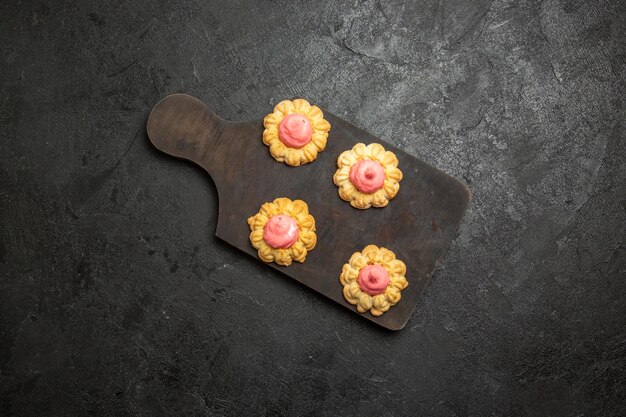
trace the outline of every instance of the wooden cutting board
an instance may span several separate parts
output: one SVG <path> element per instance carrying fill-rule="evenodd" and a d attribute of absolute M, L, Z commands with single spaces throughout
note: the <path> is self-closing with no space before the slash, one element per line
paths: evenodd
<path fill-rule="evenodd" d="M 304 264 L 294 262 L 290 267 L 268 264 L 272 268 L 300 282 L 369 320 L 391 330 L 400 330 L 409 319 L 431 275 L 453 238 L 471 199 L 471 192 L 465 185 L 435 168 L 326 111 L 324 115 L 331 125 L 327 146 L 314 162 L 296 168 L 275 161 L 262 141 L 263 119 L 246 122 L 230 122 L 220 118 L 198 99 L 184 94 L 175 94 L 166 97 L 155 106 L 149 117 L 147 125 L 148 136 L 156 148 L 172 156 L 192 161 L 205 169 L 215 182 L 219 200 L 219 213 L 216 235 L 256 259 L 257 253 L 250 243 L 247 219 L 258 212 L 261 205 L 278 197 L 305 200 L 316 221 L 317 245 L 308 255 Z M 396 154 L 404 175 L 398 194 L 385 209 L 356 210 L 340 198 L 331 178 L 336 170 L 336 160 L 340 153 L 351 148 L 359 141 L 366 144 L 377 142 Z M 407 266 L 406 277 L 409 285 L 402 293 L 401 301 L 380 317 L 360 313 L 344 299 L 339 278 L 342 267 L 354 252 L 360 251 L 370 243 L 393 250 Z"/>

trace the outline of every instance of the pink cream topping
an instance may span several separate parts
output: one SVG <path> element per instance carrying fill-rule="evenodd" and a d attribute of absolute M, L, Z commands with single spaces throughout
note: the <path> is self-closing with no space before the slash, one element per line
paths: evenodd
<path fill-rule="evenodd" d="M 374 296 L 383 293 L 390 283 L 389 273 L 380 265 L 367 265 L 360 270 L 357 281 L 361 290 L 371 296 Z"/>
<path fill-rule="evenodd" d="M 357 189 L 363 193 L 370 194 L 375 192 L 382 188 L 386 177 L 385 175 L 385 171 L 381 164 L 375 161 L 369 160 L 362 160 L 357 162 L 351 167 L 349 177 L 351 182 Z"/>
<path fill-rule="evenodd" d="M 307 117 L 300 114 L 292 113 L 284 117 L 280 123 L 278 129 L 279 140 L 289 147 L 294 148 L 300 148 L 306 145 L 311 140 L 313 131 L 311 124 Z"/>
<path fill-rule="evenodd" d="M 283 249 L 291 247 L 297 240 L 299 235 L 298 225 L 295 219 L 287 215 L 280 214 L 271 217 L 264 226 L 263 237 L 266 243 L 273 248 L 278 249 Z"/>

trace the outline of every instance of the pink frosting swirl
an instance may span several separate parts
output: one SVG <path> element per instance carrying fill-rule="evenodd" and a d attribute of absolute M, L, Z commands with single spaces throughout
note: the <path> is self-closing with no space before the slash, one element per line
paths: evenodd
<path fill-rule="evenodd" d="M 280 214 L 271 217 L 264 226 L 263 237 L 266 243 L 270 246 L 276 249 L 283 249 L 291 247 L 297 240 L 299 235 L 298 225 L 295 219 L 287 215 Z"/>
<path fill-rule="evenodd" d="M 278 135 L 280 140 L 286 145 L 292 148 L 300 148 L 307 144 L 311 140 L 313 131 L 311 124 L 308 118 L 300 114 L 292 113 L 284 117 L 280 123 L 278 129 Z"/>
<path fill-rule="evenodd" d="M 362 291 L 372 296 L 374 296 L 383 293 L 390 283 L 389 275 L 385 268 L 378 264 L 374 265 L 368 265 L 362 268 L 359 272 L 358 279 L 357 279 L 359 287 Z"/>
<path fill-rule="evenodd" d="M 350 180 L 356 187 L 360 191 L 367 194 L 374 193 L 383 187 L 386 176 L 385 175 L 385 171 L 382 165 L 378 162 L 370 160 L 360 160 L 351 167 L 349 176 Z"/>

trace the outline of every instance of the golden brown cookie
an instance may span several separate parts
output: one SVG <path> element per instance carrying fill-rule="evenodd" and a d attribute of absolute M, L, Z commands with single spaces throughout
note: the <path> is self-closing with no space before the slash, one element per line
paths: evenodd
<path fill-rule="evenodd" d="M 380 316 L 401 300 L 401 291 L 407 287 L 408 283 L 405 277 L 406 267 L 402 261 L 398 260 L 392 251 L 375 245 L 369 245 L 360 252 L 355 252 L 343 267 L 340 277 L 340 281 L 343 286 L 343 295 L 349 303 L 356 306 L 358 312 L 363 313 L 369 311 L 374 316 Z"/>
<path fill-rule="evenodd" d="M 262 205 L 258 213 L 247 220 L 251 232 L 249 236 L 252 246 L 257 249 L 259 258 L 265 262 L 269 263 L 274 261 L 278 264 L 288 266 L 294 260 L 301 263 L 305 261 L 308 252 L 316 246 L 315 220 L 309 212 L 307 204 L 301 200 L 291 200 L 287 198 L 277 198 L 272 202 L 268 202 Z"/>
<path fill-rule="evenodd" d="M 296 99 L 292 100 L 285 100 L 276 105 L 273 112 L 264 118 L 263 143 L 269 147 L 271 155 L 278 161 L 296 167 L 314 161 L 319 153 L 325 149 L 330 125 L 323 117 L 323 112 L 316 106 L 312 106 L 305 99 Z"/>
<path fill-rule="evenodd" d="M 394 198 L 398 192 L 403 175 L 398 166 L 398 160 L 393 152 L 385 150 L 383 146 L 377 143 L 366 145 L 358 142 L 352 149 L 342 152 L 337 161 L 338 168 L 333 177 L 333 182 L 338 188 L 339 196 L 353 207 L 360 209 L 367 209 L 371 207 L 384 207 L 388 205 L 390 200 Z"/>

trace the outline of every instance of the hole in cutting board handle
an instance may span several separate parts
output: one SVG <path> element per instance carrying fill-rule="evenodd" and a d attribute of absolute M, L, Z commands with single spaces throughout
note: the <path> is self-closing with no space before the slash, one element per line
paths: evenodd
<path fill-rule="evenodd" d="M 202 102 L 194 97 L 184 94 L 173 94 L 163 98 L 152 110 L 147 121 L 147 133 L 150 140 L 155 147 L 163 152 L 179 158 L 188 159 L 198 163 L 210 155 L 217 146 L 225 125 L 227 122 L 219 117 Z"/>

